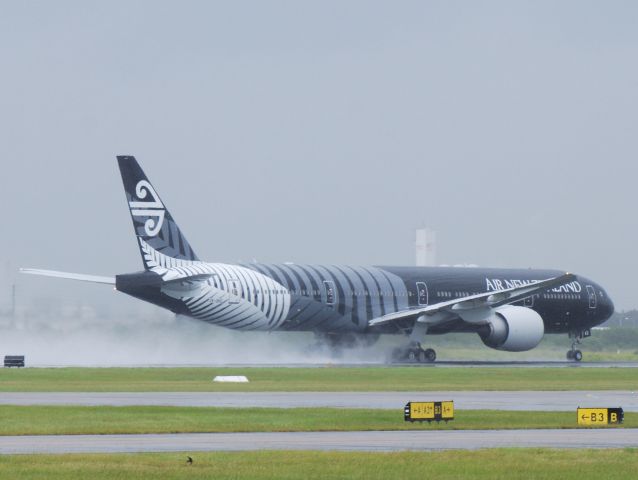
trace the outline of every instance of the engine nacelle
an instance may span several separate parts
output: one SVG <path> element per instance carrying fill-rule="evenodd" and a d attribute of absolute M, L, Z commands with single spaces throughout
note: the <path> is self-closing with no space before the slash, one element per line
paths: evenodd
<path fill-rule="evenodd" d="M 480 332 L 479 334 L 484 344 L 492 348 L 505 351 L 518 352 L 532 349 L 538 345 L 542 339 L 544 334 L 544 324 L 541 316 L 533 310 L 525 307 L 506 305 L 495 310 L 488 320 L 488 329 L 484 332 Z"/>

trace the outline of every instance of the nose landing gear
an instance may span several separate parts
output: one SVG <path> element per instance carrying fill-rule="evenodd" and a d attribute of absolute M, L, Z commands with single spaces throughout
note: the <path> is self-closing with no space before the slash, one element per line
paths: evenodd
<path fill-rule="evenodd" d="M 572 345 L 572 349 L 567 351 L 567 352 L 566 356 L 567 360 L 572 360 L 578 362 L 582 361 L 582 353 L 580 350 L 576 349 Z"/>
<path fill-rule="evenodd" d="M 578 349 L 576 349 L 576 346 L 581 344 L 581 339 L 591 336 L 591 331 L 588 329 L 580 332 L 570 332 L 569 337 L 572 341 L 571 345 L 571 349 L 567 351 L 566 357 L 568 361 L 569 360 L 577 362 L 581 362 L 583 357 L 582 352 Z"/>

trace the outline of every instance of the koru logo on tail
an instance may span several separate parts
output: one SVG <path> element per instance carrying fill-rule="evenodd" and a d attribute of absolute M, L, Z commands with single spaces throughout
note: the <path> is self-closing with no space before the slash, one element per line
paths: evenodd
<path fill-rule="evenodd" d="M 161 229 L 165 218 L 165 208 L 152 186 L 147 180 L 140 180 L 135 187 L 135 191 L 136 197 L 143 201 L 130 201 L 129 205 L 132 216 L 149 217 L 144 224 L 144 229 L 147 236 L 152 237 L 157 235 Z M 145 200 L 147 195 L 150 195 L 150 200 Z"/>

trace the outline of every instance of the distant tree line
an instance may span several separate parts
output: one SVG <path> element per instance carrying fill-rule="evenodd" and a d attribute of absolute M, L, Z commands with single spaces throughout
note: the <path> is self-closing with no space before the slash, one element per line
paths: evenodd
<path fill-rule="evenodd" d="M 612 316 L 608 321 L 601 325 L 603 327 L 638 327 L 638 310 L 634 310 L 615 312 Z"/>

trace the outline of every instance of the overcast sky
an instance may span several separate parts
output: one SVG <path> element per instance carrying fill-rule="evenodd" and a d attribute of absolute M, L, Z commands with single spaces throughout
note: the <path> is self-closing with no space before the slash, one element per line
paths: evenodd
<path fill-rule="evenodd" d="M 414 228 L 424 223 L 437 231 L 440 264 L 474 263 L 483 266 L 560 268 L 588 276 L 605 286 L 619 309 L 637 308 L 638 228 L 636 189 L 638 180 L 638 3 L 633 1 L 428 2 L 387 1 L 109 2 L 0 1 L 0 210 L 3 222 L 0 248 L 5 286 L 19 265 L 108 275 L 142 269 L 114 155 L 135 154 L 200 258 L 212 261 L 242 261 L 413 265 L 414 261 Z M 97 301 L 130 302 L 100 286 L 79 286 L 50 279 L 19 278 L 20 291 L 64 291 L 64 296 L 89 295 Z"/>

